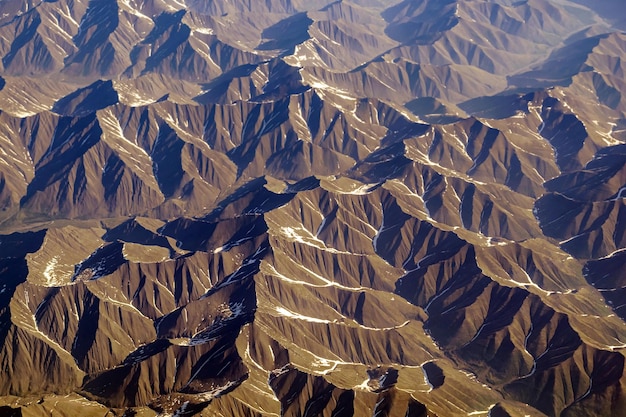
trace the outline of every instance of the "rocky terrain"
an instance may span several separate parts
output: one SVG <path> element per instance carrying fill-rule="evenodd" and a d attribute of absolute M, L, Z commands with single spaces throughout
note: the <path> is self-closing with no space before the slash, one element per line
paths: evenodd
<path fill-rule="evenodd" d="M 4 0 L 0 6 L 0 414 L 9 416 L 424 417 L 604 417 L 626 415 L 626 12 L 620 0 L 44 0 Z"/>

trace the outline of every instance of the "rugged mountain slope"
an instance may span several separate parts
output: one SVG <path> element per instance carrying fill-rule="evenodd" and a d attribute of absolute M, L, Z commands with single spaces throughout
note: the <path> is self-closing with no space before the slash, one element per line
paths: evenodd
<path fill-rule="evenodd" d="M 393 416 L 614 416 L 626 413 L 626 313 L 623 300 L 626 231 L 626 108 L 623 60 L 626 43 L 619 1 L 530 0 L 526 1 L 314 1 L 70 0 L 22 2 L 0 1 L 0 414 L 20 415 Z"/>

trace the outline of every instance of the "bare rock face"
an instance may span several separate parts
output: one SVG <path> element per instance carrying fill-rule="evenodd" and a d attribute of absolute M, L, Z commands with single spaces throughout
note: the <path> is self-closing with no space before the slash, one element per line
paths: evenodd
<path fill-rule="evenodd" d="M 5 0 L 0 7 L 0 416 L 135 416 L 452 417 L 461 416 L 604 417 L 626 415 L 626 312 L 624 300 L 626 255 L 626 107 L 624 9 L 619 0 L 440 1 L 360 0 L 235 0 L 223 1 L 165 0 Z"/>

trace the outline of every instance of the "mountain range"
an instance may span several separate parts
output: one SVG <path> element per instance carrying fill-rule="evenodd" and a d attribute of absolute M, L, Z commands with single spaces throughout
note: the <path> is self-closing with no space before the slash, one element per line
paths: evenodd
<path fill-rule="evenodd" d="M 2 0 L 0 8 L 0 415 L 14 416 L 417 417 L 606 417 L 626 414 L 626 16 L 622 0 Z"/>

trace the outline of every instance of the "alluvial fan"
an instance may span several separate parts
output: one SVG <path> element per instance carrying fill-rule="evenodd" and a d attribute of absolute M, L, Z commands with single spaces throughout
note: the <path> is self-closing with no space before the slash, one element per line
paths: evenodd
<path fill-rule="evenodd" d="M 626 415 L 626 14 L 621 0 L 16 0 L 3 0 L 0 9 L 0 415 L 14 416 L 421 417 L 606 417 Z"/>

